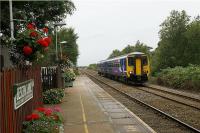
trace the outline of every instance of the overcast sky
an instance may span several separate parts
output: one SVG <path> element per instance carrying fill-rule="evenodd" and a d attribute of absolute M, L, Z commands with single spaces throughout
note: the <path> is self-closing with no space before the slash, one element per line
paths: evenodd
<path fill-rule="evenodd" d="M 200 14 L 200 0 L 72 0 L 74 3 L 77 9 L 72 16 L 68 16 L 67 21 L 67 25 L 74 28 L 79 37 L 78 41 L 80 56 L 79 54 L 78 65 L 83 67 L 92 63 L 96 63 L 101 60 L 105 59 L 111 54 L 112 50 L 117 49 L 121 50 L 129 44 L 132 45 L 138 40 L 155 49 L 159 40 L 158 33 L 160 29 L 159 25 L 169 16 L 171 10 L 179 10 L 177 11 L 185 10 L 190 17 L 193 18 L 199 14 Z"/>

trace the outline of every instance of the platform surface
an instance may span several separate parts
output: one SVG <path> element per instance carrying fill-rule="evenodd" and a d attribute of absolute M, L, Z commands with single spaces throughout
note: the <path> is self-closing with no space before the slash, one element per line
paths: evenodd
<path fill-rule="evenodd" d="M 106 92 L 87 77 L 85 76 L 79 76 L 74 83 L 74 87 L 66 88 L 65 91 L 66 94 L 61 105 L 60 106 L 62 110 L 64 118 L 64 129 L 65 133 L 148 133 L 155 132 L 151 128 L 140 119 L 136 115 L 131 112 Z"/>

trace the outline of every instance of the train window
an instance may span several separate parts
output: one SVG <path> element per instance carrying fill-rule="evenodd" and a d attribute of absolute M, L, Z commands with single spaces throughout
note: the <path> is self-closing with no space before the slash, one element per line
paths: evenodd
<path fill-rule="evenodd" d="M 142 63 L 143 65 L 147 65 L 148 63 L 147 57 L 145 55 L 142 59 Z"/>
<path fill-rule="evenodd" d="M 128 64 L 129 66 L 133 66 L 134 64 L 134 58 L 133 57 L 129 57 L 128 60 Z"/>

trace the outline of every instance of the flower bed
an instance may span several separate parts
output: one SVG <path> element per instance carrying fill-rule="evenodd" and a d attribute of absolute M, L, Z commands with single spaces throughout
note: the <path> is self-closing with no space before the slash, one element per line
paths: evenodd
<path fill-rule="evenodd" d="M 23 132 L 26 133 L 59 133 L 60 131 L 60 126 L 64 125 L 63 124 L 63 119 L 61 113 L 61 109 L 59 107 L 49 108 L 44 108 L 40 107 L 35 110 L 34 111 L 32 114 L 28 115 L 23 123 Z"/>
<path fill-rule="evenodd" d="M 56 104 L 61 103 L 62 99 L 64 96 L 64 90 L 59 88 L 54 88 L 56 89 L 51 89 L 44 92 L 43 93 L 43 103 L 48 104 Z"/>

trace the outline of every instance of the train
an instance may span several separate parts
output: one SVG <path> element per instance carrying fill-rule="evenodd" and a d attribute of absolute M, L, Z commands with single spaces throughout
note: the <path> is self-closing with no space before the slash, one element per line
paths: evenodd
<path fill-rule="evenodd" d="M 147 55 L 141 52 L 133 52 L 131 53 L 113 58 L 105 60 L 103 60 L 97 63 L 97 68 L 98 74 L 104 76 L 114 79 L 121 80 L 127 83 L 131 82 L 136 83 L 143 83 L 148 81 L 148 79 L 150 72 L 150 68 L 149 59 Z"/>

